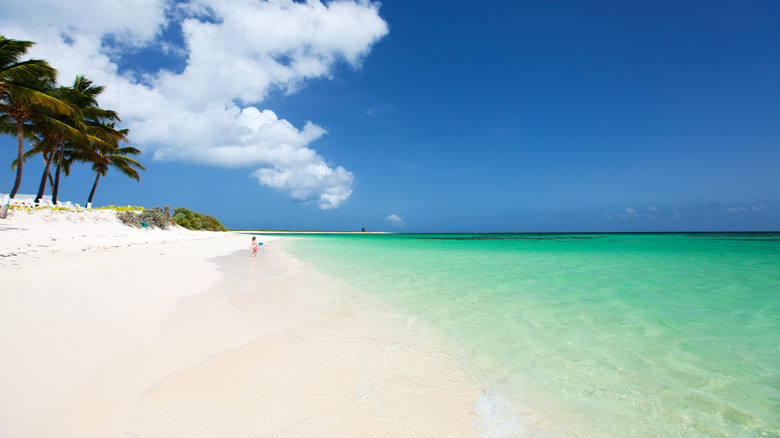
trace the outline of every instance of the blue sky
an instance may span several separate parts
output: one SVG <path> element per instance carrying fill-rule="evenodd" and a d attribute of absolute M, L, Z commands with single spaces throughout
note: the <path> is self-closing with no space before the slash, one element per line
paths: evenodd
<path fill-rule="evenodd" d="M 99 185 L 94 204 L 185 206 L 217 217 L 231 228 L 377 230 L 408 232 L 664 231 L 779 230 L 780 221 L 780 2 L 627 2 L 623 1 L 479 2 L 402 1 L 317 3 L 200 0 L 182 4 L 145 0 L 119 2 L 86 18 L 77 15 L 78 4 L 38 0 L 14 7 L 0 21 L 6 37 L 38 41 L 33 55 L 50 60 L 65 85 L 79 72 L 108 87 L 101 105 L 117 110 L 131 131 L 131 143 L 142 150 L 146 168 L 140 184 L 112 172 Z M 62 184 L 63 198 L 84 204 L 94 177 L 84 165 Z M 36 159 L 26 167 L 22 193 L 35 192 L 42 167 Z M 13 138 L 0 138 L 0 163 L 15 157 Z M 13 173 L 0 167 L 0 183 L 11 190 Z M 50 19 L 33 21 L 35 11 L 52 10 Z"/>

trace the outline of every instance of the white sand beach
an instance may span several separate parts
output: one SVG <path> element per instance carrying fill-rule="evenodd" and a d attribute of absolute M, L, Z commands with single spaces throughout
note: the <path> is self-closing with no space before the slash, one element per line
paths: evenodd
<path fill-rule="evenodd" d="M 471 405 L 484 391 L 448 352 L 446 341 L 431 328 L 289 256 L 281 247 L 284 237 L 257 235 L 263 244 L 256 259 L 249 257 L 250 237 L 245 234 L 197 232 L 176 228 L 169 230 L 127 228 L 110 211 L 58 211 L 50 210 L 13 210 L 8 219 L 0 221 L 0 352 L 0 437 L 127 437 L 388 436 L 477 436 Z"/>

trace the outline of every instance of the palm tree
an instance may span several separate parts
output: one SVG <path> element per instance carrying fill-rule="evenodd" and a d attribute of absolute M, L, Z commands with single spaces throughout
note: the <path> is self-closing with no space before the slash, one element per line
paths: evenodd
<path fill-rule="evenodd" d="M 55 157 L 67 141 L 85 143 L 91 138 L 83 132 L 85 125 L 76 117 L 78 113 L 72 109 L 70 114 L 59 113 L 46 107 L 31 105 L 30 123 L 25 125 L 25 135 L 30 141 L 33 147 L 22 155 L 24 163 L 33 155 L 42 154 L 44 161 L 44 170 L 36 199 L 36 204 L 42 198 L 45 188 L 45 181 L 49 180 L 54 193 L 55 188 L 50 169 Z M 52 84 L 46 87 L 48 93 L 57 99 L 67 104 L 73 99 L 69 88 L 63 87 L 54 88 Z M 60 168 L 68 175 L 72 159 L 66 158 L 60 162 Z M 11 167 L 18 167 L 19 159 L 13 161 Z M 9 127 L 3 128 L 7 132 Z"/>
<path fill-rule="evenodd" d="M 31 157 L 38 154 L 42 155 L 44 163 L 44 170 L 42 180 L 35 201 L 37 204 L 42 197 L 45 189 L 45 183 L 48 177 L 53 187 L 53 180 L 51 180 L 49 172 L 53 156 L 52 151 L 55 147 L 48 137 L 40 138 L 36 136 L 31 140 L 32 148 L 23 153 L 23 161 L 26 162 Z M 12 162 L 11 167 L 13 170 L 18 164 L 18 159 Z"/>
<path fill-rule="evenodd" d="M 16 178 L 13 188 L 10 193 L 11 199 L 15 196 L 21 184 L 23 166 L 21 164 L 24 152 L 24 141 L 25 137 L 29 137 L 29 125 L 33 123 L 40 109 L 38 105 L 26 99 L 24 95 L 17 95 L 8 93 L 0 103 L 0 112 L 2 112 L 2 121 L 5 126 L 4 131 L 8 132 L 13 129 L 17 138 L 17 145 Z M 38 81 L 38 84 L 28 83 L 27 86 L 34 86 L 43 92 L 45 86 L 42 81 Z"/>
<path fill-rule="evenodd" d="M 99 147 L 90 151 L 84 156 L 85 160 L 92 162 L 92 168 L 96 173 L 96 177 L 86 204 L 88 209 L 90 207 L 100 178 L 106 176 L 108 170 L 112 167 L 129 177 L 134 179 L 140 182 L 140 175 L 138 170 L 145 170 L 144 166 L 136 160 L 130 157 L 138 155 L 142 152 L 134 147 L 129 146 L 119 147 L 119 141 L 127 141 L 126 135 L 129 131 L 128 129 L 114 130 L 114 123 L 104 125 L 106 133 L 110 137 L 109 141 L 113 141 L 116 147 L 106 150 L 101 150 Z"/>
<path fill-rule="evenodd" d="M 33 155 L 41 154 L 44 162 L 44 169 L 38 191 L 35 200 L 35 204 L 39 203 L 45 192 L 47 179 L 52 190 L 54 189 L 54 182 L 51 173 L 51 166 L 57 151 L 61 142 L 65 141 L 63 137 L 47 133 L 40 137 L 36 137 L 33 141 L 33 147 L 24 153 L 23 161 L 25 161 Z M 16 165 L 16 160 L 12 163 L 12 167 Z"/>
<path fill-rule="evenodd" d="M 42 175 L 36 202 L 43 196 L 47 179 L 52 183 L 52 201 L 56 204 L 58 199 L 59 186 L 62 174 L 68 177 L 73 161 L 104 161 L 103 156 L 118 148 L 119 141 L 126 141 L 127 130 L 117 131 L 114 127 L 114 122 L 120 119 L 114 111 L 100 109 L 97 103 L 97 97 L 104 89 L 83 76 L 76 76 L 72 87 L 60 87 L 50 90 L 51 94 L 72 107 L 72 114 L 58 114 L 46 108 L 41 108 L 34 118 L 36 122 L 29 125 L 33 148 L 24 153 L 23 161 L 34 155 L 42 154 L 44 158 L 44 171 Z M 123 150 L 128 154 L 141 153 L 133 148 Z M 55 176 L 52 180 L 52 165 L 56 166 Z"/>
<path fill-rule="evenodd" d="M 104 87 L 94 85 L 92 81 L 80 75 L 75 78 L 72 87 L 61 88 L 62 98 L 72 106 L 74 113 L 68 118 L 68 124 L 80 131 L 80 135 L 69 135 L 59 143 L 58 148 L 55 152 L 56 168 L 52 193 L 52 202 L 57 203 L 61 171 L 64 171 L 67 177 L 70 164 L 75 160 L 99 149 L 110 150 L 116 146 L 110 131 L 114 131 L 112 124 L 109 131 L 105 125 L 119 120 L 118 115 L 113 111 L 99 108 L 97 101 L 97 96 L 104 91 Z M 119 135 L 119 140 L 125 139 L 123 135 Z"/>
<path fill-rule="evenodd" d="M 9 198 L 15 197 L 22 180 L 25 129 L 25 125 L 32 121 L 39 108 L 45 107 L 58 112 L 67 113 L 71 111 L 69 106 L 46 92 L 46 88 L 51 86 L 56 78 L 56 71 L 46 61 L 33 59 L 20 61 L 34 42 L 13 40 L 0 36 L 0 112 L 3 118 L 2 123 L 6 125 L 14 123 L 16 127 L 16 134 L 18 142 L 18 152 L 15 182 Z M 7 210 L 7 205 L 3 205 L 0 218 L 4 218 Z M 8 132 L 4 127 L 3 132 Z"/>

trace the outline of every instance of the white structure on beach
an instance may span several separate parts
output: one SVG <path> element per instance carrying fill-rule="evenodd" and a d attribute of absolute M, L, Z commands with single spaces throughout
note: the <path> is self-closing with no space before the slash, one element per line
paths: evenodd
<path fill-rule="evenodd" d="M 10 199 L 8 194 L 2 194 L 2 198 L 3 200 L 2 205 L 18 205 L 30 207 L 36 206 L 55 206 L 52 202 L 52 195 L 44 195 L 38 204 L 35 203 L 36 195 L 28 194 L 18 194 L 12 199 Z M 63 202 L 58 201 L 56 206 L 69 208 L 80 208 L 80 204 L 73 204 L 71 201 Z"/>

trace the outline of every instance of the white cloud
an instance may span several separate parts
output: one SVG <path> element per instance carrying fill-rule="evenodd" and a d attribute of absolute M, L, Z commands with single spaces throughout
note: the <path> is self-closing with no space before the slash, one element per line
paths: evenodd
<path fill-rule="evenodd" d="M 640 215 L 637 211 L 637 210 L 631 207 L 627 207 L 625 210 L 625 214 L 621 214 L 618 216 L 624 219 L 631 218 L 636 218 L 640 217 Z"/>
<path fill-rule="evenodd" d="M 636 208 L 628 207 L 617 212 L 608 212 L 603 215 L 604 219 L 622 218 L 636 224 L 648 224 L 652 222 L 672 221 L 678 224 L 684 222 L 693 229 L 703 230 L 708 229 L 733 230 L 740 230 L 739 227 L 746 227 L 741 230 L 768 230 L 775 229 L 780 221 L 780 199 L 764 199 L 752 201 L 737 201 L 727 204 L 723 204 L 716 202 L 695 202 L 686 207 L 677 206 L 673 209 L 663 206 L 649 206 L 645 208 Z"/>
<path fill-rule="evenodd" d="M 396 226 L 400 226 L 398 227 L 405 225 L 405 224 L 402 218 L 395 214 L 392 214 L 384 218 L 384 220 L 390 222 L 392 225 Z"/>
<path fill-rule="evenodd" d="M 7 38 L 15 38 L 15 27 L 29 29 L 31 34 L 35 34 L 43 28 L 53 27 L 66 36 L 82 35 L 86 34 L 97 36 L 115 34 L 127 45 L 140 45 L 154 38 L 165 21 L 165 1 L 155 0 L 73 0 L 69 1 L 51 0 L 27 0 L 23 2 L 4 2 L 2 19 Z"/>
<path fill-rule="evenodd" d="M 326 209 L 337 208 L 339 204 L 348 198 L 352 194 L 351 185 L 354 180 L 353 174 L 340 166 L 334 169 L 331 168 L 321 161 L 314 163 L 309 163 L 301 167 L 267 168 L 262 168 L 253 173 L 261 183 L 277 189 L 288 191 L 293 198 L 305 202 L 316 201 L 321 208 Z"/>
<path fill-rule="evenodd" d="M 327 133 L 323 128 L 309 121 L 299 129 L 270 110 L 257 107 L 272 89 L 297 92 L 308 79 L 331 77 L 334 66 L 341 61 L 357 69 L 374 44 L 389 31 L 378 13 L 378 4 L 362 0 L 341 0 L 324 4 L 317 0 L 299 3 L 288 0 L 198 0 L 176 4 L 161 0 L 34 0 L 5 7 L 0 23 L 6 37 L 38 42 L 30 54 L 47 60 L 60 71 L 60 82 L 69 83 L 76 74 L 83 74 L 106 88 L 100 105 L 117 111 L 131 131 L 130 141 L 159 160 L 189 161 L 229 167 L 257 166 L 253 174 L 261 184 L 288 192 L 295 200 L 318 203 L 321 208 L 336 208 L 351 195 L 355 175 L 340 166 L 331 166 L 310 144 Z M 182 54 L 182 71 L 170 71 L 154 66 L 127 66 L 124 57 L 139 49 Z M 162 30 L 174 28 L 181 24 L 181 40 L 162 40 Z"/>

